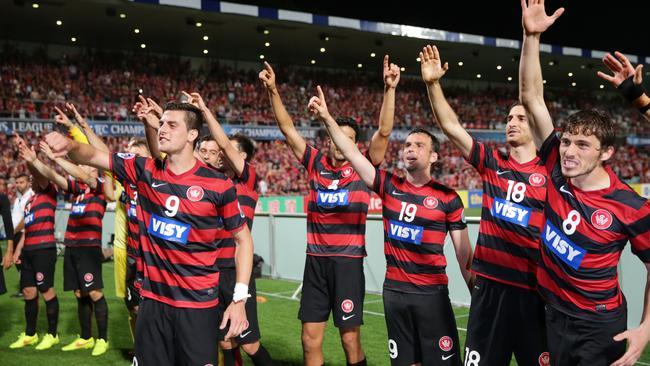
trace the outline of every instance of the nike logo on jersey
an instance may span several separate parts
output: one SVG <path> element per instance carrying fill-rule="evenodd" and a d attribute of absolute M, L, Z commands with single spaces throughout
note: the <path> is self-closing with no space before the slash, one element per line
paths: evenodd
<path fill-rule="evenodd" d="M 445 361 L 454 356 L 455 354 L 455 353 L 450 355 L 444 356 L 445 355 L 441 356 L 443 361 Z"/>
<path fill-rule="evenodd" d="M 491 210 L 492 216 L 527 228 L 531 215 L 531 209 L 499 198 L 495 198 Z"/>
<path fill-rule="evenodd" d="M 547 220 L 542 238 L 545 245 L 559 258 L 574 269 L 578 269 L 587 251 L 573 243 L 559 230 L 555 227 Z"/>
<path fill-rule="evenodd" d="M 349 197 L 349 191 L 345 189 L 334 191 L 317 191 L 317 204 L 320 206 L 332 207 L 333 206 L 341 206 L 348 205 Z"/>
<path fill-rule="evenodd" d="M 345 321 L 355 316 L 357 314 L 353 314 L 348 316 L 344 315 L 342 316 L 342 320 Z"/>
<path fill-rule="evenodd" d="M 401 196 L 406 195 L 406 193 L 395 191 L 397 190 L 393 190 L 391 193 L 391 195 Z"/>
<path fill-rule="evenodd" d="M 332 173 L 333 172 L 324 171 L 320 171 L 320 175 L 331 175 Z"/>
<path fill-rule="evenodd" d="M 190 225 L 175 220 L 163 218 L 153 214 L 152 213 L 147 230 L 149 234 L 165 240 L 186 244 L 187 242 L 188 236 L 190 229 Z"/>
<path fill-rule="evenodd" d="M 247 331 L 249 332 L 243 333 L 240 335 L 240 338 L 244 338 L 245 337 L 251 333 L 253 332 L 251 331 Z"/>
<path fill-rule="evenodd" d="M 169 184 L 167 182 L 163 182 L 161 183 L 153 183 L 151 184 L 152 188 L 155 188 Z"/>
<path fill-rule="evenodd" d="M 410 225 L 399 222 L 400 221 L 390 220 L 389 223 L 389 229 L 388 236 L 393 239 L 413 244 L 420 245 L 422 239 L 423 233 L 423 227 L 414 225 Z"/>
<path fill-rule="evenodd" d="M 573 196 L 573 195 L 566 187 L 566 185 L 562 185 L 559 190 L 559 191 L 570 195 Z"/>
<path fill-rule="evenodd" d="M 92 285 L 94 282 L 92 282 L 88 283 L 84 284 L 84 285 L 86 288 Z"/>
<path fill-rule="evenodd" d="M 508 170 L 505 171 L 497 170 L 496 174 L 498 175 L 502 175 L 508 173 L 512 172 Z"/>

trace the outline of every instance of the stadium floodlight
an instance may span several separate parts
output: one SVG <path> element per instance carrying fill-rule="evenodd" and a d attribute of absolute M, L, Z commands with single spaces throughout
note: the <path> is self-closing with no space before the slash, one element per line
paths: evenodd
<path fill-rule="evenodd" d="M 265 35 L 267 35 L 271 32 L 267 29 L 264 29 L 263 34 Z"/>
<path fill-rule="evenodd" d="M 208 49 L 204 49 L 203 52 L 203 54 L 208 54 L 209 52 L 209 50 Z"/>
<path fill-rule="evenodd" d="M 401 67 L 400 70 L 401 72 L 405 72 L 405 67 Z"/>
<path fill-rule="evenodd" d="M 37 3 L 32 3 L 32 8 L 37 9 L 41 6 Z"/>
<path fill-rule="evenodd" d="M 572 77 L 573 75 L 572 71 L 571 73 L 570 71 L 568 74 L 569 77 Z"/>
<path fill-rule="evenodd" d="M 197 21 L 195 24 L 196 27 L 202 27 L 203 24 L 202 23 Z"/>
<path fill-rule="evenodd" d="M 357 66 L 358 68 L 362 68 L 364 66 L 360 63 L 358 63 Z"/>
<path fill-rule="evenodd" d="M 263 60 L 265 57 L 262 53 L 261 55 L 260 53 L 259 58 Z"/>
<path fill-rule="evenodd" d="M 271 43 L 270 45 L 270 42 L 265 42 L 264 45 L 266 47 L 270 47 Z"/>
<path fill-rule="evenodd" d="M 74 42 L 78 41 L 77 40 L 77 38 L 75 37 L 71 37 L 71 41 Z"/>
<path fill-rule="evenodd" d="M 134 31 L 135 34 L 139 34 L 140 32 L 141 31 L 137 28 L 135 28 Z"/>
<path fill-rule="evenodd" d="M 124 13 L 120 13 L 119 16 L 121 19 L 125 19 L 126 18 L 126 14 Z"/>
<path fill-rule="evenodd" d="M 327 50 L 323 47 L 321 47 L 320 50 L 321 53 L 325 53 L 326 51 Z"/>
<path fill-rule="evenodd" d="M 204 41 L 208 41 L 209 40 L 209 36 L 208 35 L 204 35 L 203 38 Z"/>
<path fill-rule="evenodd" d="M 60 26 L 64 23 L 60 20 L 57 20 L 56 23 L 57 26 Z"/>
<path fill-rule="evenodd" d="M 480 74 L 476 74 L 476 78 L 479 79 L 483 76 Z"/>
<path fill-rule="evenodd" d="M 421 60 L 418 56 L 416 59 L 417 62 L 420 62 Z"/>
<path fill-rule="evenodd" d="M 603 89 L 604 87 L 603 83 L 602 85 L 601 83 L 599 86 L 600 89 Z"/>
<path fill-rule="evenodd" d="M 510 76 L 508 76 L 507 79 L 508 81 L 512 81 L 513 78 Z"/>
<path fill-rule="evenodd" d="M 146 49 L 146 44 L 145 43 L 141 43 L 140 46 L 140 48 L 144 49 L 145 47 Z"/>
<path fill-rule="evenodd" d="M 497 65 L 496 68 L 497 70 L 501 70 L 502 68 L 502 66 L 501 65 Z"/>
<path fill-rule="evenodd" d="M 574 87 L 578 84 L 576 82 L 572 82 L 571 85 L 572 86 Z"/>
<path fill-rule="evenodd" d="M 370 57 L 374 58 L 376 55 L 373 51 L 371 54 L 370 52 Z"/>
<path fill-rule="evenodd" d="M 463 66 L 464 65 L 463 61 L 459 61 L 458 64 L 458 66 Z"/>
<path fill-rule="evenodd" d="M 312 59 L 310 62 L 312 65 L 316 63 L 316 60 Z"/>
<path fill-rule="evenodd" d="M 546 84 L 547 82 L 547 80 L 543 80 L 543 84 Z"/>

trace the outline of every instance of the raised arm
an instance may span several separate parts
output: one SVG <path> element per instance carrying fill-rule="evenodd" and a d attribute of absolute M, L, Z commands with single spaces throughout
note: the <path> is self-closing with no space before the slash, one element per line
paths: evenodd
<path fill-rule="evenodd" d="M 109 153 L 101 151 L 87 144 L 83 144 L 68 138 L 57 132 L 50 132 L 45 136 L 45 140 L 50 147 L 55 157 L 61 157 L 67 154 L 74 163 L 89 165 L 102 170 L 110 170 L 110 158 Z"/>
<path fill-rule="evenodd" d="M 63 190 L 67 190 L 68 186 L 67 179 L 57 173 L 56 171 L 39 160 L 33 147 L 28 147 L 25 141 L 17 135 L 14 135 L 19 152 L 19 156 L 26 161 L 29 169 L 34 173 L 39 173 L 38 176 L 42 177 L 56 185 Z M 41 186 L 39 181 L 40 188 L 44 188 L 46 184 Z M 34 174 L 35 178 L 37 174 Z"/>
<path fill-rule="evenodd" d="M 241 176 L 245 166 L 245 160 L 240 153 L 231 143 L 229 138 L 218 121 L 211 112 L 200 95 L 201 94 L 195 92 L 190 94 L 183 92 L 189 102 L 196 106 L 201 110 L 206 121 L 211 134 L 219 147 L 224 153 L 227 162 L 232 169 L 233 169 L 237 176 Z"/>
<path fill-rule="evenodd" d="M 306 143 L 304 139 L 296 129 L 292 119 L 286 110 L 279 94 L 276 84 L 276 79 L 275 74 L 270 64 L 264 61 L 264 69 L 259 73 L 259 77 L 265 86 L 267 90 L 273 112 L 279 127 L 286 139 L 287 143 L 292 150 L 294 154 L 299 160 L 302 159 L 306 149 Z"/>
<path fill-rule="evenodd" d="M 79 113 L 74 105 L 70 103 L 66 103 L 67 109 L 71 111 L 80 127 L 87 139 L 88 143 L 92 145 L 98 149 L 105 152 L 109 152 L 109 148 L 104 142 L 92 129 L 85 118 Z"/>
<path fill-rule="evenodd" d="M 522 18 L 522 25 L 524 30 L 523 41 L 519 72 L 519 93 L 520 100 L 529 115 L 529 122 L 535 143 L 538 148 L 554 130 L 553 122 L 544 100 L 543 81 L 540 60 L 540 37 L 555 21 L 564 12 L 564 8 L 559 8 L 550 16 L 546 15 L 544 0 L 530 0 L 528 5 L 526 0 L 521 0 Z"/>
<path fill-rule="evenodd" d="M 318 97 L 315 96 L 310 99 L 308 107 L 311 113 L 321 120 L 325 125 L 333 142 L 341 151 L 345 157 L 351 164 L 356 171 L 367 186 L 373 188 L 376 172 L 375 167 L 359 150 L 355 142 L 348 137 L 341 129 L 328 111 L 323 91 L 320 86 L 317 86 Z"/>
<path fill-rule="evenodd" d="M 473 254 L 473 251 L 469 240 L 468 229 L 465 228 L 461 230 L 454 230 L 450 231 L 450 234 L 461 273 L 467 285 L 471 293 L 474 282 L 474 276 L 470 271 Z"/>
<path fill-rule="evenodd" d="M 88 143 L 88 140 L 86 136 L 79 127 L 73 124 L 71 120 L 67 116 L 59 107 L 55 107 L 57 114 L 55 117 L 55 122 L 60 125 L 64 126 L 68 130 L 71 137 L 75 140 L 84 143 Z M 70 110 L 70 103 L 66 103 L 66 107 Z"/>
<path fill-rule="evenodd" d="M 373 165 L 379 165 L 384 159 L 390 136 L 394 125 L 395 103 L 395 92 L 400 79 L 400 70 L 399 66 L 389 62 L 389 56 L 385 55 L 383 63 L 384 95 L 382 105 L 380 112 L 378 129 L 373 135 L 371 139 L 368 154 Z"/>
<path fill-rule="evenodd" d="M 642 84 L 643 65 L 641 64 L 634 67 L 626 56 L 619 52 L 614 52 L 615 57 L 609 53 L 604 56 L 603 61 L 604 65 L 612 72 L 612 76 L 599 71 L 596 73 L 600 78 L 610 83 L 619 90 L 619 91 L 646 119 L 650 121 L 650 98 Z"/>
<path fill-rule="evenodd" d="M 139 101 L 134 105 L 133 110 L 136 114 L 138 118 L 145 125 L 145 136 L 151 155 L 155 159 L 162 158 L 162 154 L 159 149 L 158 142 L 158 131 L 160 118 L 162 115 L 163 110 L 152 98 L 144 98 L 141 94 L 139 97 Z"/>
<path fill-rule="evenodd" d="M 443 132 L 450 140 L 461 152 L 465 158 L 469 158 L 473 142 L 473 139 L 461 124 L 457 116 L 445 98 L 440 81 L 448 69 L 448 62 L 442 63 L 438 50 L 436 46 L 427 45 L 419 54 L 421 65 L 421 72 L 423 80 L 427 87 L 427 92 L 432 110 L 436 118 L 438 125 Z"/>
<path fill-rule="evenodd" d="M 85 183 L 93 189 L 97 188 L 97 180 L 93 178 L 88 174 L 79 166 L 61 157 L 55 156 L 49 146 L 44 141 L 40 141 L 40 147 L 41 151 L 46 154 L 47 157 L 61 167 L 64 171 L 75 179 L 81 181 Z"/>

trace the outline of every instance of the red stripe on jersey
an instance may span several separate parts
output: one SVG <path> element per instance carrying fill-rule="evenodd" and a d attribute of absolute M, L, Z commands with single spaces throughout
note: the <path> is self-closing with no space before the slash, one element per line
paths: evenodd
<path fill-rule="evenodd" d="M 650 204 L 620 180 L 609 167 L 605 167 L 610 183 L 609 187 L 593 191 L 581 191 L 562 176 L 559 158 L 559 135 L 553 134 L 543 143 L 540 154 L 552 179 L 549 185 L 545 213 L 548 226 L 542 233 L 543 244 L 541 255 L 543 265 L 538 271 L 540 291 L 550 305 L 575 317 L 600 321 L 621 317 L 623 300 L 618 281 L 617 268 L 621 253 L 628 239 L 632 244 L 632 251 L 646 262 L 650 262 L 650 257 L 640 252 L 640 248 L 648 247 L 650 226 L 645 220 L 650 216 Z M 572 254 L 571 259 L 567 255 L 568 251 Z"/>
<path fill-rule="evenodd" d="M 514 256 L 506 252 L 485 247 L 481 247 L 476 250 L 481 252 L 481 260 L 500 265 L 509 269 L 524 272 L 535 274 L 537 265 L 531 265 L 526 261 L 521 261 L 519 257 Z"/>
<path fill-rule="evenodd" d="M 455 191 L 433 181 L 419 187 L 413 185 L 404 179 L 378 169 L 376 175 L 373 190 L 383 199 L 384 249 L 388 264 L 386 278 L 397 282 L 385 281 L 384 288 L 400 292 L 421 293 L 425 294 L 434 291 L 434 285 L 447 285 L 448 279 L 444 272 L 446 261 L 442 250 L 447 232 L 465 229 L 462 201 Z M 443 273 L 411 273 L 415 270 L 422 270 L 416 266 L 424 266 L 432 271 L 438 270 Z M 412 268 L 408 272 L 405 267 Z"/>
<path fill-rule="evenodd" d="M 430 286 L 435 284 L 444 285 L 448 284 L 448 278 L 446 274 L 415 274 L 407 273 L 398 267 L 388 266 L 386 273 L 386 279 L 389 279 L 410 284 L 422 286 Z M 392 287 L 391 290 L 395 290 Z"/>
<path fill-rule="evenodd" d="M 68 192 L 74 194 L 66 231 L 64 241 L 66 246 L 101 246 L 102 232 L 102 219 L 104 215 L 106 207 L 106 202 L 103 189 L 103 181 L 98 178 L 96 184 L 96 188 L 92 189 L 86 184 L 72 179 L 68 179 Z"/>
<path fill-rule="evenodd" d="M 537 157 L 526 163 L 520 164 L 511 157 L 506 156 L 473 139 L 473 145 L 468 162 L 476 168 L 483 181 L 483 207 L 479 229 L 479 237 L 476 245 L 472 267 L 473 272 L 506 284 L 515 284 L 519 287 L 535 289 L 535 277 L 523 273 L 537 265 L 537 254 L 531 251 L 530 255 L 522 256 L 508 252 L 513 249 L 508 243 L 528 248 L 539 248 L 539 236 L 532 228 L 538 229 L 543 221 L 543 209 L 548 181 L 547 173 L 542 161 Z M 506 216 L 521 212 L 506 208 L 507 212 L 495 212 L 495 198 L 502 200 L 499 204 L 510 202 L 528 211 L 523 221 Z M 483 244 L 489 242 L 494 246 L 491 250 L 497 250 L 516 263 L 502 261 L 491 251 L 483 250 Z M 512 269 L 525 269 L 521 274 Z M 497 238 L 488 240 L 487 235 Z"/>
<path fill-rule="evenodd" d="M 365 245 L 365 240 L 357 236 L 352 236 L 348 234 L 325 234 L 307 233 L 307 240 L 308 244 L 313 245 L 318 245 L 326 247 L 329 246 L 339 247 L 342 246 L 354 246 L 361 247 Z M 327 245 L 319 244 L 323 242 L 327 242 Z M 325 251 L 327 249 L 322 249 Z"/>
<path fill-rule="evenodd" d="M 218 270 L 214 265 L 217 254 L 216 244 L 223 236 L 224 229 L 233 233 L 246 227 L 244 219 L 240 215 L 235 187 L 227 177 L 197 161 L 192 169 L 182 174 L 175 174 L 169 170 L 165 161 L 156 161 L 152 159 L 124 157 L 114 153 L 111 157 L 111 169 L 117 178 L 137 185 L 139 199 L 141 251 L 145 263 L 141 295 L 178 307 L 199 308 L 213 307 L 217 304 L 216 293 Z M 162 276 L 159 268 L 151 268 L 152 263 L 160 263 L 170 276 Z M 154 214 L 158 217 L 159 226 L 148 225 Z M 196 289 L 205 288 L 207 284 L 211 285 L 207 293 Z M 204 228 L 205 223 L 215 223 Z"/>
<path fill-rule="evenodd" d="M 56 187 L 51 183 L 47 183 L 49 184 L 43 189 L 34 193 L 26 205 L 24 214 L 25 230 L 25 237 L 23 250 L 27 251 L 35 249 L 55 248 L 56 243 L 54 234 L 55 224 L 56 197 L 57 193 Z"/>
<path fill-rule="evenodd" d="M 129 255 L 136 256 L 139 250 L 139 227 L 137 203 L 137 190 L 128 183 L 122 185 L 127 198 L 126 202 L 123 203 L 124 205 L 126 215 L 128 232 L 127 239 L 127 249 Z M 131 209 L 135 209 L 136 215 L 134 216 L 130 215 Z"/>

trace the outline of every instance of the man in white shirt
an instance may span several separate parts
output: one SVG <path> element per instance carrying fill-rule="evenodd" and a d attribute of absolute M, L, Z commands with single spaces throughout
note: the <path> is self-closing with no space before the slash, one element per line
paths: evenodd
<path fill-rule="evenodd" d="M 31 188 L 31 183 L 29 175 L 22 173 L 15 177 L 16 197 L 12 205 L 11 212 L 12 220 L 14 228 L 14 245 L 17 246 L 23 233 L 24 225 L 23 219 L 25 207 L 34 194 L 33 190 Z M 19 297 L 23 294 L 19 291 L 11 297 Z M 16 267 L 20 272 L 20 265 L 16 263 Z"/>

